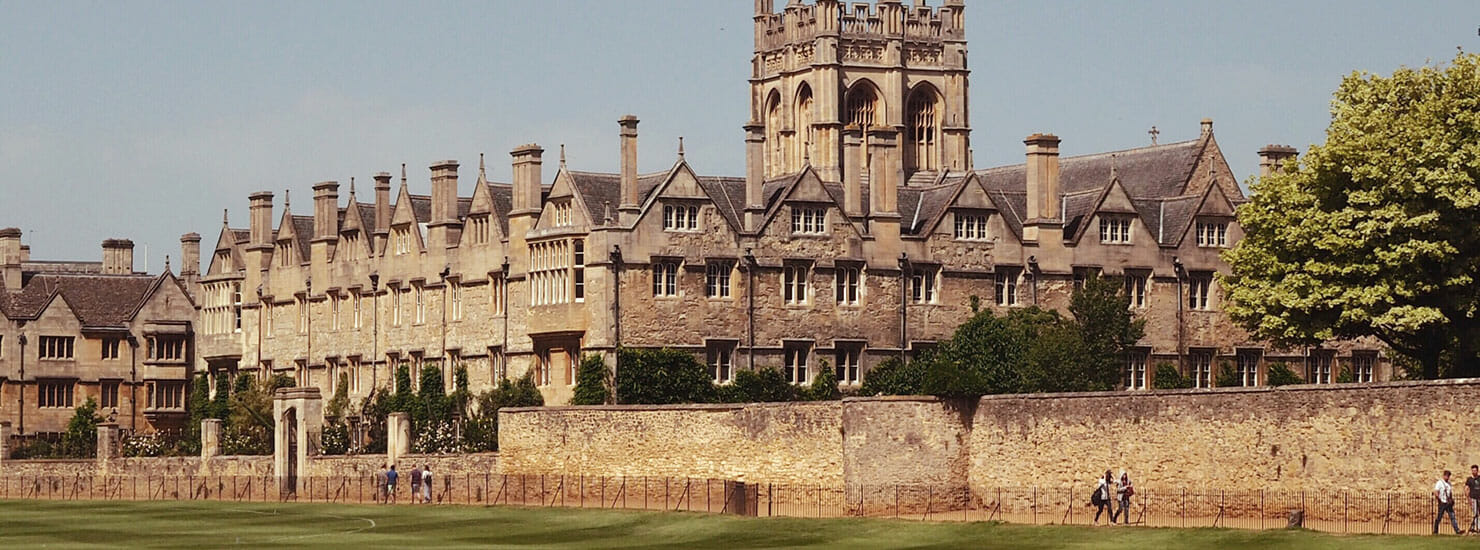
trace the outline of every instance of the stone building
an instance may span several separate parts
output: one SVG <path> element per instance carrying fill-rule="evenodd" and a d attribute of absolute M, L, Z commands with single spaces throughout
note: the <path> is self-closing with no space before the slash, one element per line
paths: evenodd
<path fill-rule="evenodd" d="M 194 363 L 194 323 L 197 309 L 183 282 L 168 271 L 155 276 L 134 271 L 133 242 L 111 238 L 102 242 L 102 261 L 33 261 L 18 228 L 0 229 L 0 361 L 0 422 L 9 422 L 18 435 L 64 432 L 75 410 L 91 397 L 97 401 L 100 415 L 114 418 L 123 429 L 142 431 L 179 428 L 185 420 L 185 404 Z"/>
<path fill-rule="evenodd" d="M 1279 359 L 1325 383 L 1349 367 L 1361 381 L 1391 377 L 1377 346 L 1352 343 L 1314 349 L 1276 350 L 1249 338 L 1221 312 L 1222 292 L 1213 274 L 1228 270 L 1218 254 L 1242 237 L 1233 210 L 1246 201 L 1206 119 L 1189 140 L 1061 159 L 1059 138 L 1043 133 L 1026 137 L 1023 164 L 977 170 L 971 160 L 964 2 L 946 0 L 942 6 L 790 2 L 780 14 L 757 0 L 744 177 L 708 176 L 685 158 L 681 140 L 669 170 L 638 174 L 638 118 L 620 118 L 620 172 L 600 173 L 572 169 L 562 152 L 552 175 L 546 175 L 543 148 L 528 144 L 511 150 L 512 182 L 488 182 L 482 159 L 470 195 L 461 195 L 458 161 L 430 165 L 430 194 L 413 194 L 404 164 L 394 193 L 391 173 L 375 174 L 372 197 L 362 203 L 352 180 L 346 202 L 336 181 L 314 184 L 310 215 L 298 215 L 285 194 L 278 210 L 271 192 L 251 194 L 246 229 L 223 224 L 201 287 L 200 366 L 215 371 L 283 372 L 332 393 L 342 373 L 355 397 L 387 383 L 390 365 L 468 367 L 474 389 L 531 371 L 551 404 L 568 400 L 579 354 L 610 354 L 617 346 L 679 348 L 703 356 L 718 381 L 730 380 L 737 369 L 776 365 L 799 384 L 827 365 L 846 386 L 856 385 L 878 361 L 927 349 L 970 316 L 973 300 L 999 311 L 1035 304 L 1062 309 L 1077 282 L 1095 274 L 1123 278 L 1137 314 L 1147 319 L 1147 336 L 1127 363 L 1125 387 L 1147 388 L 1156 363 L 1167 360 L 1207 386 L 1225 361 L 1249 384 L 1262 384 L 1268 364 Z M 1259 151 L 1266 171 L 1295 156 L 1287 146 Z"/>

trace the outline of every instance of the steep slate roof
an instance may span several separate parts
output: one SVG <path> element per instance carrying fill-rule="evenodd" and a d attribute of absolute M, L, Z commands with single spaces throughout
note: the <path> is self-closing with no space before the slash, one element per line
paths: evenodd
<path fill-rule="evenodd" d="M 712 199 L 718 212 L 737 229 L 743 228 L 743 220 L 745 189 L 745 178 L 708 176 L 698 176 L 698 183 Z"/>
<path fill-rule="evenodd" d="M 36 319 L 54 298 L 63 299 L 85 327 L 121 327 L 130 319 L 163 276 L 135 275 L 116 275 L 38 274 L 33 276 L 25 287 L 9 296 L 7 315 L 13 318 Z"/>
<path fill-rule="evenodd" d="M 250 239 L 250 229 L 228 228 L 232 233 L 233 239 L 237 244 L 247 243 Z"/>
<path fill-rule="evenodd" d="M 299 216 L 295 215 L 292 220 L 298 254 L 305 259 L 310 249 L 310 243 L 311 239 L 314 234 L 314 220 L 312 216 Z"/>
<path fill-rule="evenodd" d="M 428 195 L 419 195 L 411 194 L 410 196 L 412 211 L 415 218 L 418 223 L 430 223 L 431 197 Z"/>
<path fill-rule="evenodd" d="M 512 209 L 512 184 L 502 183 L 488 182 L 487 189 L 492 200 L 492 214 L 497 220 L 502 230 L 502 234 L 507 235 L 508 231 L 508 216 Z"/>
<path fill-rule="evenodd" d="M 621 202 L 620 173 L 585 172 L 566 169 L 566 173 L 570 176 L 575 192 L 580 195 L 590 211 L 588 213 L 593 221 L 593 225 L 602 225 L 605 207 L 608 203 L 614 212 Z M 638 204 L 645 203 L 650 194 L 669 177 L 671 170 L 638 175 Z"/>

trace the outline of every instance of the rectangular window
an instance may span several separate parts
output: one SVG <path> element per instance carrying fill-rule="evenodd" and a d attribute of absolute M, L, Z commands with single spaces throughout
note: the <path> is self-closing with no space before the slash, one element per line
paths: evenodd
<path fill-rule="evenodd" d="M 99 406 L 104 409 L 118 408 L 119 404 L 119 392 L 120 382 L 114 381 L 101 381 L 99 388 Z"/>
<path fill-rule="evenodd" d="M 729 260 L 711 260 L 706 264 L 705 290 L 707 298 L 731 298 L 731 277 L 735 263 Z"/>
<path fill-rule="evenodd" d="M 1259 364 L 1262 357 L 1262 352 L 1258 350 L 1240 350 L 1237 355 L 1236 362 L 1236 373 L 1240 381 L 1240 385 L 1246 387 L 1258 386 L 1258 376 Z"/>
<path fill-rule="evenodd" d="M 331 293 L 329 296 L 331 307 L 331 328 L 334 330 L 340 330 L 340 305 L 341 299 L 338 294 Z"/>
<path fill-rule="evenodd" d="M 929 304 L 936 303 L 938 276 L 939 267 L 916 267 L 911 269 L 910 284 L 910 295 L 912 303 L 921 304 Z"/>
<path fill-rule="evenodd" d="M 583 239 L 576 239 L 572 241 L 573 251 L 573 269 L 572 273 L 573 287 L 573 297 L 575 302 L 584 302 L 585 294 L 584 265 L 585 267 L 585 247 Z"/>
<path fill-rule="evenodd" d="M 995 276 L 995 303 L 1000 306 L 1013 306 L 1018 304 L 1018 281 L 1022 268 L 998 267 Z"/>
<path fill-rule="evenodd" d="M 810 352 L 810 346 L 806 344 L 788 344 L 785 350 L 785 371 L 788 381 L 794 384 L 804 384 L 808 382 L 808 356 Z"/>
<path fill-rule="evenodd" d="M 1146 373 L 1148 358 L 1148 352 L 1143 349 L 1133 349 L 1127 351 L 1126 363 L 1123 382 L 1125 389 L 1130 390 L 1146 390 Z"/>
<path fill-rule="evenodd" d="M 736 344 L 732 342 L 710 342 L 706 347 L 706 360 L 711 372 L 713 382 L 722 384 L 733 381 L 733 360 Z"/>
<path fill-rule="evenodd" d="M 989 215 L 982 213 L 968 213 L 956 212 L 954 216 L 954 239 L 960 241 L 989 241 L 987 227 Z"/>
<path fill-rule="evenodd" d="M 405 292 L 401 289 L 392 287 L 390 290 L 392 297 L 392 326 L 398 326 L 401 324 L 402 316 L 402 295 Z"/>
<path fill-rule="evenodd" d="M 356 330 L 362 327 L 362 295 L 357 289 L 352 296 L 353 318 L 353 326 Z"/>
<path fill-rule="evenodd" d="M 1352 361 L 1352 373 L 1354 382 L 1363 383 L 1367 383 L 1375 381 L 1374 374 L 1375 374 L 1376 354 L 1372 352 L 1359 352 L 1353 352 Z"/>
<path fill-rule="evenodd" d="M 147 339 L 148 346 L 146 358 L 156 361 L 184 361 L 186 357 L 186 349 L 187 339 L 182 336 L 155 336 Z"/>
<path fill-rule="evenodd" d="M 232 300 L 233 332 L 238 333 L 242 331 L 242 306 L 243 302 L 240 282 L 232 283 Z"/>
<path fill-rule="evenodd" d="M 1208 220 L 1199 220 L 1196 225 L 1196 244 L 1200 247 L 1227 247 L 1227 236 L 1228 222 L 1224 221 Z"/>
<path fill-rule="evenodd" d="M 798 305 L 808 303 L 808 277 L 810 266 L 802 264 L 789 264 L 783 267 L 783 297 L 786 304 Z"/>
<path fill-rule="evenodd" d="M 826 216 L 826 208 L 793 206 L 791 210 L 792 216 L 792 234 L 822 235 L 827 233 Z"/>
<path fill-rule="evenodd" d="M 417 284 L 413 287 L 415 302 L 415 324 L 421 324 L 425 322 L 425 304 L 424 289 L 422 285 Z"/>
<path fill-rule="evenodd" d="M 308 307 L 306 298 L 296 298 L 297 324 L 297 329 L 300 334 L 308 332 L 309 318 Z"/>
<path fill-rule="evenodd" d="M 1145 272 L 1126 271 L 1124 279 L 1126 295 L 1129 297 L 1132 308 L 1142 308 L 1146 307 L 1147 301 L 1147 289 L 1149 278 L 1149 274 Z"/>
<path fill-rule="evenodd" d="M 1073 289 L 1077 291 L 1083 288 L 1088 280 L 1096 278 L 1100 275 L 1100 268 L 1096 267 L 1075 267 L 1073 270 Z"/>
<path fill-rule="evenodd" d="M 262 303 L 262 309 L 265 327 L 265 336 L 272 337 L 274 333 L 275 329 L 274 307 L 270 300 L 267 300 Z"/>
<path fill-rule="evenodd" d="M 668 261 L 657 261 L 652 266 L 652 284 L 654 296 L 677 297 L 677 281 L 679 266 L 678 262 Z"/>
<path fill-rule="evenodd" d="M 275 253 L 278 258 L 278 265 L 281 267 L 287 267 L 293 264 L 291 258 L 293 249 L 291 241 L 282 241 L 277 244 Z"/>
<path fill-rule="evenodd" d="M 1202 272 L 1190 274 L 1188 281 L 1188 308 L 1194 310 L 1210 310 L 1210 305 L 1209 295 L 1213 277 L 1211 273 Z"/>
<path fill-rule="evenodd" d="M 121 338 L 104 338 L 101 343 L 101 359 L 106 360 L 116 360 L 120 358 Z"/>
<path fill-rule="evenodd" d="M 153 383 L 147 391 L 149 398 L 148 409 L 167 409 L 184 410 L 185 385 L 184 381 L 158 381 Z"/>
<path fill-rule="evenodd" d="M 39 336 L 37 349 L 38 359 L 45 360 L 70 360 L 74 358 L 74 337 L 68 336 Z"/>
<path fill-rule="evenodd" d="M 462 301 L 462 286 L 455 281 L 448 282 L 447 290 L 451 291 L 449 296 L 452 320 L 457 321 L 461 320 L 463 316 Z"/>
<path fill-rule="evenodd" d="M 491 383 L 496 386 L 500 384 L 503 380 L 507 379 L 507 372 L 503 352 L 503 347 L 489 347 L 489 371 Z"/>
<path fill-rule="evenodd" d="M 405 226 L 394 229 L 393 234 L 393 255 L 404 255 L 410 253 L 412 249 L 411 240 L 411 230 L 409 226 Z"/>
<path fill-rule="evenodd" d="M 65 381 L 37 381 L 37 406 L 43 408 L 73 408 L 73 396 L 75 381 L 67 380 Z"/>
<path fill-rule="evenodd" d="M 1196 388 L 1210 388 L 1212 379 L 1211 371 L 1213 352 L 1208 350 L 1194 351 L 1189 353 L 1188 357 L 1191 374 Z"/>
<path fill-rule="evenodd" d="M 663 228 L 668 231 L 698 231 L 698 207 L 693 205 L 664 205 L 663 210 Z"/>
<path fill-rule="evenodd" d="M 1102 243 L 1113 244 L 1126 244 L 1130 243 L 1130 238 L 1131 218 L 1123 216 L 1112 216 L 1102 215 L 1099 220 L 1100 239 Z"/>
<path fill-rule="evenodd" d="M 349 386 L 348 390 L 352 392 L 361 392 L 361 383 L 362 359 L 357 356 L 348 358 L 347 364 L 348 370 L 348 378 Z"/>
<path fill-rule="evenodd" d="M 860 290 L 861 268 L 857 266 L 837 266 L 835 270 L 835 297 L 839 305 L 857 306 L 860 302 Z"/>
<path fill-rule="evenodd" d="M 1308 370 L 1307 382 L 1319 384 L 1330 384 L 1332 381 L 1332 365 L 1334 357 L 1334 350 L 1312 350 L 1307 358 Z"/>
<path fill-rule="evenodd" d="M 860 381 L 860 362 L 862 346 L 854 344 L 838 344 L 835 353 L 835 376 L 840 384 L 849 385 L 857 385 Z"/>
<path fill-rule="evenodd" d="M 506 293 L 507 284 L 500 273 L 500 277 L 491 279 L 489 283 L 489 304 L 491 312 L 495 315 L 501 315 L 505 313 Z"/>

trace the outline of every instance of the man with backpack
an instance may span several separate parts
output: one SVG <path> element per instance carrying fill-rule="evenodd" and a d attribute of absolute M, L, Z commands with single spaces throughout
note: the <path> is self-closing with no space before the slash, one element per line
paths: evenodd
<path fill-rule="evenodd" d="M 1106 513 L 1108 521 L 1113 524 L 1115 520 L 1113 510 L 1110 499 L 1110 493 L 1112 482 L 1112 475 L 1110 470 L 1106 470 L 1102 478 L 1099 479 L 1091 497 L 1091 504 L 1096 507 L 1096 512 L 1093 520 L 1093 524 L 1097 524 L 1101 514 Z"/>

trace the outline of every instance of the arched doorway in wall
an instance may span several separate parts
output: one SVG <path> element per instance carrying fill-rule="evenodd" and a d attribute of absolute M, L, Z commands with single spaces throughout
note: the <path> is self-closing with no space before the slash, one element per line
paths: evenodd
<path fill-rule="evenodd" d="M 286 409 L 282 415 L 280 422 L 288 428 L 284 432 L 287 454 L 285 469 L 286 474 L 283 480 L 282 490 L 284 495 L 296 495 L 298 471 L 299 443 L 297 412 L 296 407 Z"/>
<path fill-rule="evenodd" d="M 906 106 L 904 162 L 906 173 L 940 170 L 941 166 L 940 122 L 941 114 L 941 106 L 940 95 L 931 84 L 920 84 L 911 92 Z"/>

